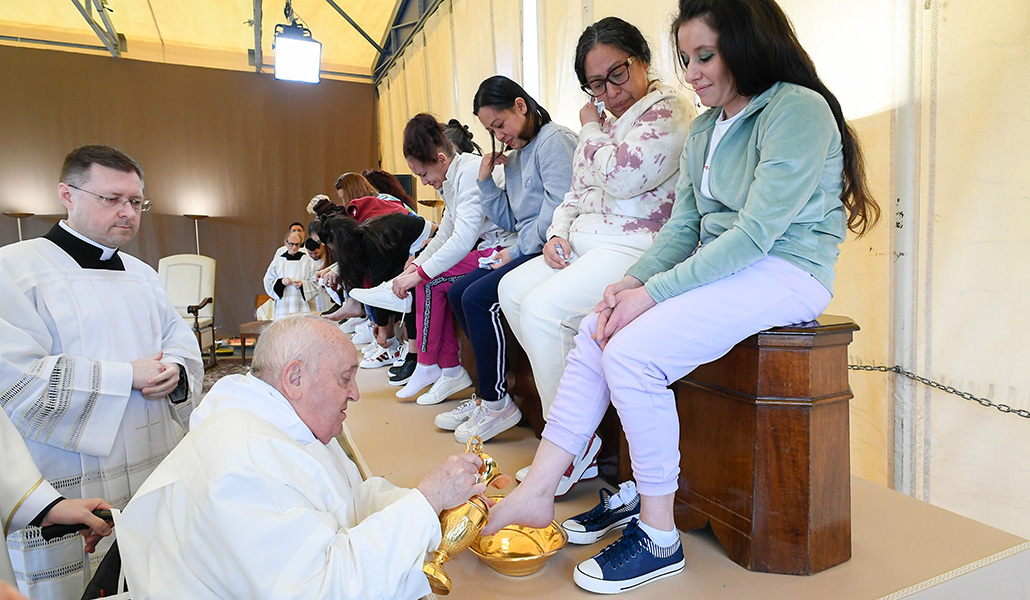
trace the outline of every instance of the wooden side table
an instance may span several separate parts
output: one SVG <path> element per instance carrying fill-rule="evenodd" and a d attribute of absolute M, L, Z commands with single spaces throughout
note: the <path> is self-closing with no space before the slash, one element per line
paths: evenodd
<path fill-rule="evenodd" d="M 241 361 L 244 366 L 246 363 L 246 343 L 248 338 L 257 339 L 268 325 L 273 322 L 266 320 L 264 321 L 252 321 L 240 325 Z"/>

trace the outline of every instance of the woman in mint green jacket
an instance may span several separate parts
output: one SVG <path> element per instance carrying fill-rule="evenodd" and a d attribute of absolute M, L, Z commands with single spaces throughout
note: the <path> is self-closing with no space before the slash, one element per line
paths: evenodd
<path fill-rule="evenodd" d="M 781 9 L 771 0 L 682 0 L 673 29 L 688 84 L 710 110 L 694 120 L 684 148 L 672 216 L 623 280 L 608 287 L 593 316 L 583 319 L 528 478 L 493 509 L 485 534 L 511 523 L 542 527 L 553 519 L 553 493 L 563 473 L 599 423 L 610 402 L 617 408 L 627 438 L 638 496 L 628 486 L 592 511 L 563 523 L 577 541 L 594 542 L 615 526 L 628 525 L 621 539 L 576 568 L 573 578 L 581 588 L 600 593 L 617 593 L 682 571 L 685 563 L 673 519 L 673 500 L 679 476 L 679 421 L 670 385 L 698 366 L 721 357 L 737 343 L 760 330 L 817 319 L 831 299 L 835 264 L 848 227 L 860 235 L 877 221 L 879 210 L 866 188 L 860 149 L 835 97 L 822 84 Z"/>

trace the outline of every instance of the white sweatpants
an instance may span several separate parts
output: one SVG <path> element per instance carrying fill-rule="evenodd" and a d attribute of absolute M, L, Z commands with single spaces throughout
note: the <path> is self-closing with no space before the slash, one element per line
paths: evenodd
<path fill-rule="evenodd" d="M 502 278 L 498 290 L 501 308 L 511 328 L 530 360 L 545 419 L 554 400 L 564 367 L 566 356 L 571 349 L 582 318 L 593 310 L 607 286 L 622 279 L 626 272 L 652 244 L 653 233 L 607 235 L 573 232 L 570 237 L 573 254 L 572 263 L 560 271 L 549 267 L 542 256 L 533 259 L 513 270 Z"/>

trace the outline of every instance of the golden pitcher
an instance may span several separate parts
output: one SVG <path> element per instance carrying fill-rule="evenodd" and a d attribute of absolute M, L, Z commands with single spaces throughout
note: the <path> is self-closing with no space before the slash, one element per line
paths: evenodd
<path fill-rule="evenodd" d="M 441 512 L 442 538 L 438 550 L 434 551 L 432 559 L 424 563 L 423 569 L 435 594 L 446 595 L 451 591 L 451 580 L 443 568 L 443 564 L 456 554 L 466 549 L 479 534 L 488 521 L 488 502 L 480 495 L 475 495 L 462 505 Z M 488 484 L 500 474 L 499 467 L 492 457 L 482 452 L 482 439 L 473 435 L 466 444 L 466 452 L 477 454 L 484 461 L 480 471 L 481 481 Z"/>

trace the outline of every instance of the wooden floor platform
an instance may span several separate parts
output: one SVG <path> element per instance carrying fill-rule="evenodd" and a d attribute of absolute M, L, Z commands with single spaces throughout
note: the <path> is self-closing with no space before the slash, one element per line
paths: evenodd
<path fill-rule="evenodd" d="M 852 482 L 853 558 L 843 564 L 812 576 L 793 576 L 751 572 L 732 562 L 708 529 L 681 535 L 687 564 L 684 573 L 621 596 L 636 599 L 688 598 L 692 600 L 741 599 L 781 600 L 816 599 L 853 600 L 1030 599 L 1030 541 L 908 497 L 855 477 Z M 358 373 L 362 399 L 348 408 L 346 436 L 369 471 L 402 486 L 416 486 L 426 470 L 450 454 L 464 450 L 451 434 L 433 426 L 435 414 L 454 407 L 455 401 L 427 407 L 393 397 L 398 388 L 387 385 L 387 368 Z M 614 533 L 593 546 L 568 546 L 536 574 L 516 579 L 495 573 L 468 551 L 457 556 L 446 566 L 455 586 L 448 599 L 505 599 L 598 597 L 576 587 L 572 580 L 573 567 L 617 538 Z M 487 442 L 485 451 L 495 457 L 503 472 L 511 474 L 531 461 L 538 442 L 528 427 L 516 427 Z M 596 505 L 600 479 L 582 483 L 555 505 L 558 521 Z"/>

